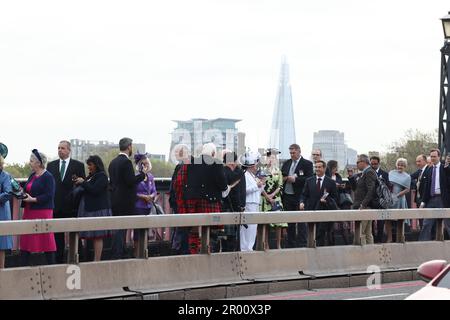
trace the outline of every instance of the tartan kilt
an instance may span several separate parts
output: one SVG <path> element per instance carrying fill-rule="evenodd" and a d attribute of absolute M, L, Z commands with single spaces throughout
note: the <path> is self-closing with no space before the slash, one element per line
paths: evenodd
<path fill-rule="evenodd" d="M 209 213 L 221 213 L 221 202 L 211 202 L 207 200 L 203 199 L 190 199 L 188 200 L 180 201 L 178 209 L 178 213 L 182 214 Z M 191 254 L 198 254 L 200 251 L 200 241 L 198 233 L 194 231 L 191 231 L 189 237 L 189 249 Z M 221 230 L 225 228 L 222 224 L 218 226 L 212 226 L 211 229 L 217 229 Z"/>
<path fill-rule="evenodd" d="M 181 208 L 179 208 L 179 213 L 220 213 L 221 211 L 221 205 L 220 201 L 215 202 L 211 202 L 207 200 L 203 199 L 190 199 L 185 201 L 184 200 Z"/>

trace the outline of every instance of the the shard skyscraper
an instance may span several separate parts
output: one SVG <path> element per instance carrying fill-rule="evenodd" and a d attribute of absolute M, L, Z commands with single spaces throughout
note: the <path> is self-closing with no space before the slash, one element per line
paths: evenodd
<path fill-rule="evenodd" d="M 282 61 L 280 78 L 278 87 L 278 91 L 274 108 L 269 145 L 272 148 L 276 148 L 281 151 L 280 160 L 285 160 L 290 159 L 289 149 L 288 149 L 291 144 L 296 143 L 296 139 L 293 108 L 291 88 L 289 80 L 289 67 L 284 56 Z"/>

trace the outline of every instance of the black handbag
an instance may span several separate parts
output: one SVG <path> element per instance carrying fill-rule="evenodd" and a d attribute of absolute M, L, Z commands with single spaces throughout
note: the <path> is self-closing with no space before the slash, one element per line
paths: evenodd
<path fill-rule="evenodd" d="M 279 201 L 275 201 L 274 205 L 273 203 L 271 209 L 268 211 L 274 212 L 281 211 L 283 210 L 282 206 Z"/>
<path fill-rule="evenodd" d="M 78 209 L 79 206 L 83 195 L 84 195 L 84 188 L 81 186 L 75 186 L 77 187 L 73 188 L 70 194 L 71 201 L 73 206 L 73 208 Z"/>

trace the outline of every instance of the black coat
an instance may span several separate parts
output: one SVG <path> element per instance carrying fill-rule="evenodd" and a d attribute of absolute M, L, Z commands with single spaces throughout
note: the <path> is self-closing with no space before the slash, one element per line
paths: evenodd
<path fill-rule="evenodd" d="M 305 210 L 310 210 L 325 209 L 320 202 L 320 200 L 326 190 L 329 194 L 326 200 L 333 199 L 332 202 L 334 201 L 334 206 L 339 201 L 337 189 L 335 181 L 325 175 L 321 187 L 320 192 L 318 192 L 316 182 L 316 175 L 307 179 L 305 183 L 304 189 L 300 198 L 300 203 L 305 203 Z M 328 209 L 337 209 L 336 207 Z"/>
<path fill-rule="evenodd" d="M 225 166 L 224 169 L 226 179 L 228 186 L 239 180 L 239 183 L 232 189 L 227 197 L 223 199 L 223 207 L 224 211 L 235 212 L 240 212 L 246 205 L 246 182 L 243 170 L 238 167 L 233 171 L 228 167 Z"/>
<path fill-rule="evenodd" d="M 126 155 L 121 154 L 111 161 L 108 170 L 110 179 L 111 195 L 111 202 L 112 212 L 114 216 L 133 215 L 135 210 L 135 203 L 137 199 L 136 191 L 138 183 L 144 180 L 146 174 L 142 173 L 135 175 L 132 163 Z"/>
<path fill-rule="evenodd" d="M 174 184 L 179 171 L 181 168 L 183 164 L 184 163 L 180 163 L 176 165 L 176 166 L 173 173 L 169 188 L 169 204 L 174 213 L 177 213 L 178 210 L 177 209 L 176 196 L 174 188 Z"/>
<path fill-rule="evenodd" d="M 187 184 L 184 190 L 184 196 L 186 200 L 197 199 L 203 199 L 212 202 L 220 202 L 222 199 L 222 192 L 227 190 L 227 182 L 223 168 L 223 164 L 211 157 L 203 155 L 200 158 L 192 159 L 192 163 L 187 166 Z"/>
<path fill-rule="evenodd" d="M 428 180 L 427 178 L 429 169 L 431 167 L 427 166 L 424 172 L 421 177 L 422 170 L 420 169 L 415 172 L 411 175 L 411 189 L 417 190 L 416 191 L 416 195 L 415 200 L 417 207 L 419 207 L 422 201 L 423 195 L 425 191 L 426 184 Z M 419 182 L 419 178 L 420 176 L 420 180 Z M 419 188 L 416 187 L 419 186 Z"/>
<path fill-rule="evenodd" d="M 314 171 L 313 170 L 313 166 L 312 162 L 302 157 L 301 157 L 294 172 L 298 175 L 293 185 L 294 193 L 296 198 L 299 199 L 301 195 L 306 181 L 309 177 L 313 176 Z M 283 164 L 281 170 L 283 177 L 289 176 L 289 172 L 292 162 L 292 158 Z M 283 185 L 283 190 L 285 189 L 286 183 L 285 181 Z"/>
<path fill-rule="evenodd" d="M 450 167 L 444 168 L 444 164 L 441 162 L 440 169 L 440 179 L 441 197 L 444 209 L 450 207 L 450 202 L 449 195 L 450 189 L 449 185 L 450 173 Z M 431 198 L 431 187 L 433 167 L 432 164 L 424 174 L 425 175 L 424 179 L 425 185 L 422 196 L 422 201 L 427 205 Z"/>
<path fill-rule="evenodd" d="M 376 170 L 375 172 L 378 178 L 382 178 L 385 182 L 388 187 L 391 188 L 391 185 L 389 179 L 389 173 L 381 169 L 379 169 L 378 172 Z"/>
<path fill-rule="evenodd" d="M 36 198 L 37 202 L 30 203 L 30 209 L 54 209 L 55 180 L 52 174 L 46 170 L 40 177 L 36 178 L 32 184 L 30 192 L 28 192 L 30 196 Z M 36 174 L 33 172 L 28 179 L 25 185 L 24 190 L 26 190 L 27 186 Z M 22 201 L 21 206 L 25 208 L 26 202 Z"/>
<path fill-rule="evenodd" d="M 84 197 L 85 211 L 91 212 L 96 211 L 103 209 L 111 209 L 109 198 L 108 182 L 108 178 L 105 172 L 99 172 L 94 174 L 91 178 L 85 181 L 81 185 L 85 191 L 83 193 Z"/>
<path fill-rule="evenodd" d="M 72 180 L 72 175 L 84 178 L 86 177 L 85 172 L 85 168 L 83 163 L 74 159 L 70 159 L 70 161 L 66 169 L 64 180 L 61 180 L 61 176 L 59 167 L 60 159 L 53 161 L 48 163 L 47 170 L 53 175 L 55 182 L 55 193 L 54 202 L 55 206 L 54 211 L 54 218 L 63 218 L 76 217 L 76 209 L 73 205 L 71 197 L 71 192 L 74 186 Z"/>

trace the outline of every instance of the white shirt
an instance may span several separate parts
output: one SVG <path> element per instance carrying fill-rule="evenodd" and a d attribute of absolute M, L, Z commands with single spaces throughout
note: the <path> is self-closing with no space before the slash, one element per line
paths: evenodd
<path fill-rule="evenodd" d="M 259 188 L 257 184 L 256 178 L 253 174 L 248 171 L 247 170 L 245 174 L 246 184 L 246 203 L 249 204 L 247 203 L 259 204 L 261 200 L 261 194 L 263 190 L 263 187 Z"/>
<path fill-rule="evenodd" d="M 66 159 L 64 159 L 65 163 L 65 169 L 64 174 L 61 180 L 64 180 L 67 170 L 70 160 L 70 157 Z M 59 164 L 59 171 L 61 172 L 62 165 L 63 163 L 63 159 L 60 159 Z"/>
<path fill-rule="evenodd" d="M 120 152 L 119 155 L 125 155 L 128 159 L 129 157 L 129 155 L 123 152 Z"/>
<path fill-rule="evenodd" d="M 439 161 L 437 165 L 436 164 L 435 179 L 435 186 L 431 186 L 434 187 L 435 193 L 436 195 L 440 195 L 441 194 L 440 181 L 440 167 L 441 163 Z M 431 168 L 433 171 L 434 164 L 433 167 Z"/>
<path fill-rule="evenodd" d="M 321 179 L 320 183 L 320 187 L 321 189 L 324 181 L 325 175 L 324 175 L 320 177 L 316 177 L 316 187 L 317 185 L 318 179 L 320 178 Z"/>
<path fill-rule="evenodd" d="M 292 158 L 292 161 L 289 172 L 289 176 L 293 176 L 295 172 L 295 170 L 298 164 L 302 157 L 298 158 L 300 159 L 294 160 Z M 288 182 L 287 182 L 285 186 L 285 188 L 284 192 L 287 194 L 294 194 L 294 191 L 292 183 Z"/>

